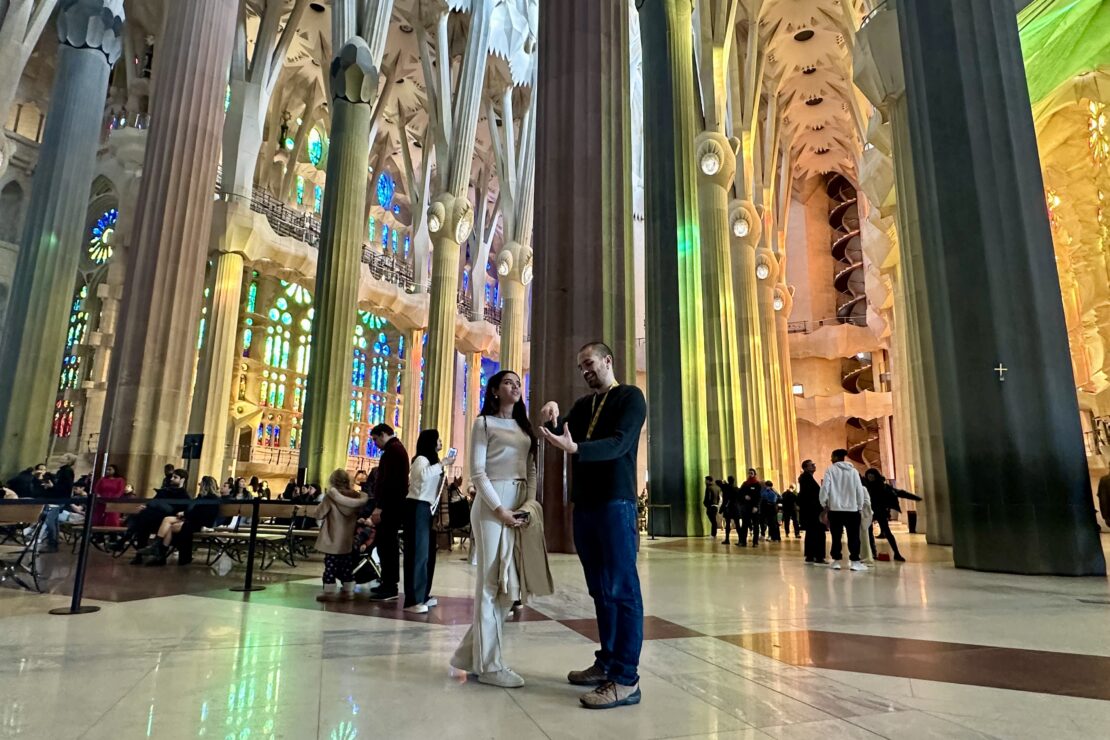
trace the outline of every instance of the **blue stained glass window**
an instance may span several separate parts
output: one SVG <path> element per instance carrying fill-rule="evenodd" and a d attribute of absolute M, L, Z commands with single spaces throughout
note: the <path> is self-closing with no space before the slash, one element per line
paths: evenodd
<path fill-rule="evenodd" d="M 390 229 L 387 225 L 383 224 L 381 238 L 382 247 L 384 251 L 388 250 L 389 242 Z"/>
<path fill-rule="evenodd" d="M 322 206 L 323 190 L 322 186 L 317 185 L 314 189 L 314 212 L 319 213 L 322 211 Z"/>
<path fill-rule="evenodd" d="M 87 254 L 94 264 L 101 265 L 107 262 L 113 254 L 113 241 L 119 214 L 117 209 L 113 208 L 107 211 L 100 216 L 90 230 L 90 236 Z"/>
<path fill-rule="evenodd" d="M 368 223 L 368 231 L 367 229 L 368 238 L 372 241 L 376 234 L 376 220 L 374 216 L 370 216 Z"/>
<path fill-rule="evenodd" d="M 404 239 L 404 254 L 405 258 L 408 258 L 410 253 L 411 247 L 411 237 L 407 233 Z"/>
<path fill-rule="evenodd" d="M 324 140 L 319 128 L 313 128 L 308 135 L 307 150 L 309 159 L 313 166 L 319 168 L 324 156 Z"/>
<path fill-rule="evenodd" d="M 392 235 L 392 252 L 395 256 L 398 251 L 398 235 L 397 230 L 393 230 Z"/>
<path fill-rule="evenodd" d="M 470 270 L 464 270 L 462 280 L 462 285 L 464 293 L 469 291 L 470 279 Z"/>
<path fill-rule="evenodd" d="M 257 282 L 252 281 L 249 286 L 248 290 L 247 311 L 249 313 L 254 313 L 256 309 L 258 286 Z"/>
<path fill-rule="evenodd" d="M 296 179 L 296 201 L 298 205 L 304 205 L 305 183 L 303 176 L 298 175 Z"/>
<path fill-rule="evenodd" d="M 393 178 L 388 171 L 382 171 L 377 181 L 376 192 L 379 205 L 383 208 L 388 210 L 391 208 L 396 186 Z"/>
<path fill-rule="evenodd" d="M 224 108 L 225 113 L 229 110 L 231 102 L 232 96 L 232 92 L 230 84 L 228 84 L 225 91 Z"/>

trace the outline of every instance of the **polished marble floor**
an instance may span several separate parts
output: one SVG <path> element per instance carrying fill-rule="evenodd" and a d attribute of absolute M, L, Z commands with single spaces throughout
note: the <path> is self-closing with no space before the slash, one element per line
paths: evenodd
<path fill-rule="evenodd" d="M 102 611 L 84 616 L 48 616 L 47 609 L 67 603 L 60 574 L 69 572 L 68 554 L 55 555 L 53 593 L 39 596 L 0 587 L 0 737 L 93 738 L 637 738 L 1090 738 L 1110 736 L 1110 587 L 1105 580 L 1034 578 L 956 571 L 946 551 L 905 535 L 908 564 L 880 563 L 866 574 L 804 566 L 796 540 L 739 550 L 705 540 L 644 540 L 640 567 L 648 618 L 642 664 L 643 705 L 600 713 L 578 709 L 577 690 L 564 682 L 566 670 L 585 667 L 592 657 L 592 608 L 575 558 L 557 555 L 552 563 L 559 593 L 539 601 L 506 628 L 507 656 L 529 685 L 518 691 L 494 689 L 451 675 L 446 662 L 469 622 L 472 571 L 458 551 L 441 555 L 435 588 L 443 605 L 429 617 L 407 615 L 394 606 L 316 604 L 315 562 L 267 574 L 266 589 L 245 598 L 226 589 L 242 576 L 236 571 L 224 579 L 195 568 L 133 569 L 117 561 L 93 560 L 88 591 Z"/>

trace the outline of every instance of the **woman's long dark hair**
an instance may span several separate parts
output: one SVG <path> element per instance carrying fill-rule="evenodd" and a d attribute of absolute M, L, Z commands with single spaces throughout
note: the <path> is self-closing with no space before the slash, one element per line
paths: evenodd
<path fill-rule="evenodd" d="M 432 466 L 439 462 L 439 458 L 437 450 L 437 445 L 440 439 L 439 432 L 435 429 L 425 429 L 419 433 L 416 445 L 416 453 L 412 460 L 415 461 L 416 457 L 425 457 Z"/>
<path fill-rule="evenodd" d="M 488 381 L 480 416 L 487 416 L 496 415 L 500 409 L 500 401 L 495 394 L 505 376 L 509 374 L 515 375 L 519 378 L 517 373 L 508 370 L 504 370 L 497 373 Z M 518 425 L 528 436 L 530 440 L 530 455 L 535 459 L 537 452 L 537 438 L 534 432 L 528 416 L 522 393 L 521 399 L 515 403 L 512 412 L 512 417 Z"/>

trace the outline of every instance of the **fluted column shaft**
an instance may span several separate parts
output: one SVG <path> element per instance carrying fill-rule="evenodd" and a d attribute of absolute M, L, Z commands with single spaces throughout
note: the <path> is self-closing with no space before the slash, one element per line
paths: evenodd
<path fill-rule="evenodd" d="M 336 469 L 346 469 L 350 425 L 351 361 L 351 338 L 356 319 L 365 216 L 365 201 L 372 103 L 378 92 L 378 72 L 367 43 L 355 36 L 342 49 L 332 65 L 332 120 L 321 228 L 319 259 L 316 271 L 312 354 L 309 369 L 301 465 L 312 479 L 324 480 Z"/>
<path fill-rule="evenodd" d="M 672 504 L 671 535 L 703 534 L 705 516 L 701 507 L 702 479 L 708 472 L 705 347 L 702 278 L 702 255 L 697 198 L 696 125 L 691 4 L 688 0 L 644 0 L 639 9 L 643 55 L 644 97 L 645 163 L 645 262 L 648 374 L 649 468 L 653 502 Z"/>
<path fill-rule="evenodd" d="M 524 357 L 525 309 L 526 287 L 517 276 L 509 276 L 501 280 L 502 313 L 501 318 L 501 344 L 500 367 L 504 370 L 512 370 L 523 377 L 524 369 Z"/>
<path fill-rule="evenodd" d="M 238 355 L 238 335 L 241 297 L 244 272 L 244 259 L 241 253 L 227 251 L 217 254 L 215 272 L 208 307 L 205 341 L 199 359 L 190 420 L 190 432 L 204 435 L 199 465 L 202 475 L 211 475 L 222 481 L 229 473 L 227 449 L 230 405 L 233 401 L 235 366 Z"/>
<path fill-rule="evenodd" d="M 935 374 L 946 470 L 950 491 L 954 562 L 958 567 L 1029 574 L 1106 575 L 1105 560 L 1098 533 L 1073 378 L 1027 84 L 1014 6 L 1009 0 L 900 0 L 897 10 L 905 67 L 909 141 L 923 245 L 921 260 L 926 277 L 925 316 L 933 334 L 931 365 Z"/>
<path fill-rule="evenodd" d="M 704 293 L 703 309 L 706 351 L 708 454 L 709 469 L 705 473 L 719 479 L 740 473 L 744 431 L 735 299 L 731 254 L 728 193 L 736 173 L 736 158 L 733 143 L 720 134 L 703 131 L 695 142 L 698 167 L 698 198 L 702 252 L 702 285 Z"/>
<path fill-rule="evenodd" d="M 465 478 L 469 479 L 471 471 L 470 462 L 470 453 L 472 442 L 472 430 L 474 420 L 478 417 L 483 401 L 481 383 L 482 356 L 480 352 L 466 354 L 466 380 L 467 402 L 464 411 L 464 422 L 465 445 L 459 463 L 463 466 Z M 502 363 L 502 369 L 506 369 Z"/>
<path fill-rule="evenodd" d="M 769 402 L 764 367 L 765 362 L 764 339 L 760 317 L 755 261 L 755 250 L 762 232 L 762 224 L 751 201 L 733 201 L 730 210 L 733 257 L 733 279 L 738 342 L 738 357 L 742 404 L 741 413 L 744 434 L 743 443 L 744 458 L 735 474 L 742 475 L 748 467 L 765 468 L 769 460 Z"/>
<path fill-rule="evenodd" d="M 780 382 L 780 391 L 783 401 L 785 445 L 783 460 L 782 480 L 775 482 L 780 485 L 779 491 L 784 490 L 790 483 L 795 481 L 800 469 L 800 455 L 797 430 L 797 419 L 793 386 L 792 365 L 789 340 L 789 318 L 792 308 L 792 297 L 789 290 L 785 284 L 780 283 L 775 289 L 774 300 L 777 348 L 779 356 Z"/>
<path fill-rule="evenodd" d="M 19 253 L 5 323 L 0 370 L 0 477 L 5 478 L 46 457 L 73 292 L 84 241 L 82 237 L 100 132 L 101 118 L 111 65 L 119 56 L 122 19 L 97 0 L 68 0 L 61 5 L 58 18 L 59 46 L 57 71 Z"/>
<path fill-rule="evenodd" d="M 111 439 L 111 453 L 138 491 L 146 492 L 160 480 L 162 465 L 179 461 L 188 420 L 196 355 L 196 342 L 210 233 L 215 175 L 222 133 L 223 107 L 237 7 L 235 0 L 200 0 L 168 4 L 165 35 L 158 48 L 152 84 L 157 90 L 146 151 L 123 309 L 122 331 L 108 412 L 102 437 Z"/>
<path fill-rule="evenodd" d="M 786 440 L 781 389 L 782 382 L 774 305 L 774 285 L 777 269 L 774 256 L 769 249 L 762 247 L 756 253 L 757 270 L 761 269 L 760 265 L 767 265 L 768 272 L 765 278 L 757 276 L 756 288 L 763 352 L 762 368 L 768 414 L 768 447 L 763 469 L 758 471 L 761 477 L 778 482 L 783 480 L 783 448 Z"/>
<path fill-rule="evenodd" d="M 537 86 L 537 147 L 535 233 L 536 278 L 533 286 L 531 400 L 532 413 L 548 400 L 557 400 L 563 409 L 589 390 L 574 367 L 577 350 L 588 341 L 605 340 L 614 348 L 616 375 L 623 382 L 635 382 L 631 217 L 631 186 L 629 21 L 627 0 L 565 0 L 540 3 L 539 78 Z M 569 460 L 549 446 L 543 453 L 542 480 L 546 538 L 551 551 L 573 552 L 568 485 L 572 485 Z M 573 218 L 567 216 L 568 196 Z"/>
<path fill-rule="evenodd" d="M 423 342 L 424 332 L 418 328 L 404 332 L 405 346 L 405 366 L 402 377 L 402 426 L 400 435 L 407 448 L 414 450 L 419 430 L 421 405 L 420 398 L 421 369 L 423 358 Z"/>

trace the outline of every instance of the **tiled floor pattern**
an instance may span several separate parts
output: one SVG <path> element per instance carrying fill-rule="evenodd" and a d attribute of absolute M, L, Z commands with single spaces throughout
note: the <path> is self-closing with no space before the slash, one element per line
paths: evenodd
<path fill-rule="evenodd" d="M 519 692 L 493 689 L 452 676 L 445 665 L 465 629 L 473 570 L 454 553 L 440 562 L 436 590 L 444 605 L 439 615 L 420 621 L 397 617 L 396 606 L 315 604 L 317 565 L 300 567 L 246 600 L 225 590 L 238 574 L 188 586 L 190 592 L 167 595 L 180 571 L 163 568 L 159 590 L 122 602 L 99 601 L 102 611 L 86 616 L 48 617 L 45 609 L 67 603 L 63 595 L 31 595 L 0 588 L 0 737 L 55 738 L 530 738 L 821 738 L 1091 738 L 1108 736 L 1110 702 L 1068 695 L 1106 685 L 1092 672 L 1110 658 L 1110 590 L 1104 580 L 1035 578 L 956 571 L 939 550 L 907 540 L 908 564 L 882 563 L 869 574 L 805 567 L 787 542 L 724 557 L 721 545 L 660 540 L 642 548 L 640 565 L 648 622 L 641 668 L 644 703 L 638 707 L 594 714 L 577 708 L 577 690 L 564 682 L 567 669 L 585 667 L 592 658 L 592 607 L 575 558 L 557 555 L 551 565 L 559 589 L 505 629 L 505 656 L 529 683 Z M 975 686 L 951 674 L 882 673 L 882 665 L 937 663 L 956 657 Z M 999 665 L 1014 674 L 1042 674 L 1056 683 L 1019 691 L 996 687 Z M 135 594 L 148 576 L 121 569 L 101 593 Z"/>

